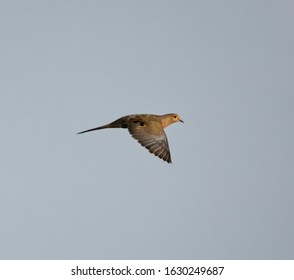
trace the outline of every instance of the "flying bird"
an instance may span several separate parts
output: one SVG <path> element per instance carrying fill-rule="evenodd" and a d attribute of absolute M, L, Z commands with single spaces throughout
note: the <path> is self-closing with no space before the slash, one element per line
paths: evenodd
<path fill-rule="evenodd" d="M 80 134 L 96 130 L 104 129 L 109 128 L 127 128 L 132 137 L 138 141 L 141 145 L 149 150 L 149 152 L 169 163 L 171 163 L 171 157 L 167 137 L 164 131 L 165 128 L 171 124 L 177 122 L 183 122 L 178 114 L 173 113 L 169 114 L 161 115 L 144 114 L 140 114 L 128 115 L 120 118 L 108 124 L 77 133 Z"/>

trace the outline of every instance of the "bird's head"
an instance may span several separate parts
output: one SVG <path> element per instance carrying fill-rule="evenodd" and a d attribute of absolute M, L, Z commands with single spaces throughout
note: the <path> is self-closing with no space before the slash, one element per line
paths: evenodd
<path fill-rule="evenodd" d="M 172 114 L 168 114 L 164 115 L 162 120 L 163 128 L 164 128 L 171 124 L 176 122 L 180 122 L 184 123 L 183 119 L 182 121 L 179 115 L 174 113 L 170 113 Z"/>
<path fill-rule="evenodd" d="M 184 123 L 183 119 L 182 121 L 179 115 L 177 114 L 171 114 L 172 123 L 173 122 L 180 122 Z"/>

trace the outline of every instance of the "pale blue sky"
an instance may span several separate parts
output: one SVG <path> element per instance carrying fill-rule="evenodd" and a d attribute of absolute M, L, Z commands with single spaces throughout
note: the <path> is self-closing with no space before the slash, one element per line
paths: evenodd
<path fill-rule="evenodd" d="M 1 137 L 0 218 L 1 222 L 0 259 L 294 259 L 294 253 L 294 189 L 294 110 L 294 58 L 294 1 L 39 1 L 0 1 L 0 30 L 1 34 L 0 55 L 0 113 Z M 124 115 L 138 113 L 166 114 L 171 112 L 180 114 L 185 123 L 174 124 L 166 129 L 173 161 L 170 165 L 155 157 L 133 140 L 126 130 L 118 129 L 99 131 L 81 135 L 76 132 L 110 122 Z"/>

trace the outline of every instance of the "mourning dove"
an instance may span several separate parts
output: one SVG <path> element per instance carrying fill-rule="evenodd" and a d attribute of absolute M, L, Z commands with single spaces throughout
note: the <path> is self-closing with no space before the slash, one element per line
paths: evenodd
<path fill-rule="evenodd" d="M 97 130 L 108 128 L 127 128 L 132 137 L 136 139 L 142 146 L 146 148 L 152 153 L 156 156 L 169 163 L 171 163 L 171 157 L 167 138 L 164 129 L 169 125 L 176 122 L 183 122 L 178 114 L 171 113 L 173 114 L 160 115 L 144 114 L 140 114 L 128 115 L 120 118 L 106 125 L 101 126 L 77 133 L 80 134 L 92 131 Z"/>

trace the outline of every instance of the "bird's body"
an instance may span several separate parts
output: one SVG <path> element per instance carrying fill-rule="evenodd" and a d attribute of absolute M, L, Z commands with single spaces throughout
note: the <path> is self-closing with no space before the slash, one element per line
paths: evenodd
<path fill-rule="evenodd" d="M 108 128 L 127 128 L 129 132 L 140 144 L 146 148 L 152 153 L 167 162 L 171 164 L 171 159 L 168 142 L 164 129 L 169 125 L 175 122 L 183 122 L 177 114 L 156 115 L 148 114 L 136 114 L 132 115 L 128 115 L 120 118 L 108 124 L 87 130 L 77 133 L 80 134 L 92 131 L 97 130 Z"/>

